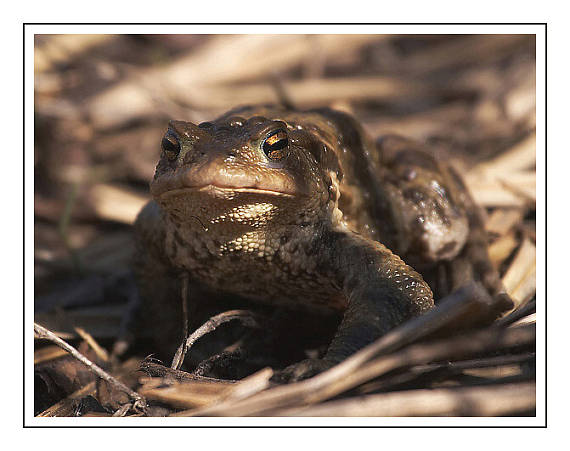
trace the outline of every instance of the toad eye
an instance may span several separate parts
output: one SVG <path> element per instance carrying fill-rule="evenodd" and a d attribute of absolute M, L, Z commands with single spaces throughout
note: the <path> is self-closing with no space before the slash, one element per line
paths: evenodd
<path fill-rule="evenodd" d="M 288 145 L 288 138 L 287 134 L 285 130 L 280 129 L 273 132 L 266 137 L 262 144 L 262 148 L 267 157 L 272 160 L 276 161 L 280 160 L 285 157 L 286 153 L 285 151 Z"/>
<path fill-rule="evenodd" d="M 169 133 L 164 136 L 161 142 L 161 147 L 166 156 L 169 160 L 173 160 L 177 158 L 180 152 L 181 148 L 180 143 L 177 137 Z"/>

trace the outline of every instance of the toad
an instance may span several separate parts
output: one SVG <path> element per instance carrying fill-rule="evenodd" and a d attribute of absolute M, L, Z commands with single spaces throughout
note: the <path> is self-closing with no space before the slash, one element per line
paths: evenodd
<path fill-rule="evenodd" d="M 180 274 L 187 274 L 192 287 L 208 289 L 299 312 L 342 311 L 342 320 L 324 356 L 295 363 L 278 373 L 282 380 L 304 379 L 334 365 L 408 319 L 434 307 L 434 299 L 446 295 L 471 280 L 480 281 L 493 297 L 502 291 L 498 275 L 489 260 L 482 216 L 457 173 L 449 166 L 436 161 L 418 143 L 392 135 L 373 142 L 351 115 L 327 108 L 304 111 L 265 106 L 236 108 L 214 121 L 197 124 L 172 120 L 161 142 L 161 154 L 150 188 L 153 198 L 139 214 L 135 226 L 137 249 L 136 269 L 142 302 L 165 306 L 179 301 Z M 488 316 L 492 319 L 510 306 L 508 302 L 498 302 Z"/>

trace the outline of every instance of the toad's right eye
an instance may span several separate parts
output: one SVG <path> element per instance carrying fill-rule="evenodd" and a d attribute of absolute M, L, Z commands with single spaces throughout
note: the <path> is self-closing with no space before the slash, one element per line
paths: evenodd
<path fill-rule="evenodd" d="M 177 137 L 169 133 L 164 136 L 161 143 L 161 147 L 166 156 L 169 160 L 173 160 L 177 158 L 180 152 L 181 148 L 180 143 Z"/>

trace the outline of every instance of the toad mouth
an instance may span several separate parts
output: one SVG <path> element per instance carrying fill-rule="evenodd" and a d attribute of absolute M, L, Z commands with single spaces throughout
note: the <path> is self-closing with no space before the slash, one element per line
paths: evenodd
<path fill-rule="evenodd" d="M 156 198 L 168 193 L 180 193 L 180 190 L 190 189 L 195 192 L 206 192 L 215 196 L 227 197 L 230 193 L 239 194 L 252 194 L 274 196 L 295 196 L 309 193 L 302 189 L 292 176 L 284 172 L 274 173 L 265 173 L 261 170 L 237 171 L 210 165 L 206 166 L 181 168 L 173 172 L 164 173 L 154 179 L 150 185 L 151 194 Z"/>
<path fill-rule="evenodd" d="M 248 194 L 268 196 L 273 196 L 285 198 L 294 198 L 294 195 L 273 190 L 257 188 L 255 187 L 240 187 L 236 188 L 232 187 L 222 187 L 210 184 L 202 186 L 176 188 L 168 190 L 158 194 L 158 197 L 165 198 L 178 196 L 195 193 L 203 193 L 211 195 L 214 197 L 219 197 L 227 199 L 230 199 L 239 194 Z"/>

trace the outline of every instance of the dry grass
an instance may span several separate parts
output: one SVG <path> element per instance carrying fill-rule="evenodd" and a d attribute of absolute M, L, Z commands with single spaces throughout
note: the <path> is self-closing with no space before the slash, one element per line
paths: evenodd
<path fill-rule="evenodd" d="M 36 321 L 74 345 L 105 373 L 125 386 L 92 379 L 82 387 L 61 383 L 61 375 L 79 374 L 81 365 L 60 365 L 64 352 L 39 339 L 36 345 L 36 414 L 40 416 L 130 416 L 135 415 L 212 416 L 455 416 L 535 415 L 536 234 L 535 230 L 536 180 L 534 42 L 528 36 L 386 36 L 362 35 L 322 36 L 165 36 L 141 37 L 95 36 L 37 36 L 35 59 L 36 113 L 35 197 Z M 455 294 L 428 315 L 406 323 L 332 369 L 309 380 L 277 387 L 270 380 L 273 371 L 267 367 L 239 381 L 205 378 L 143 358 L 153 350 L 123 360 L 112 352 L 113 343 L 121 336 L 121 320 L 131 295 L 132 279 L 128 271 L 133 245 L 129 226 L 148 197 L 146 186 L 153 172 L 160 136 L 168 118 L 205 121 L 239 104 L 277 102 L 285 97 L 300 108 L 329 105 L 355 114 L 371 134 L 398 133 L 433 144 L 437 156 L 452 162 L 462 173 L 475 199 L 486 209 L 491 258 L 502 274 L 504 284 L 517 306 L 490 327 L 453 336 L 437 336 L 436 332 L 482 298 L 475 285 Z M 132 400 L 145 400 L 147 409 L 134 410 Z"/>

